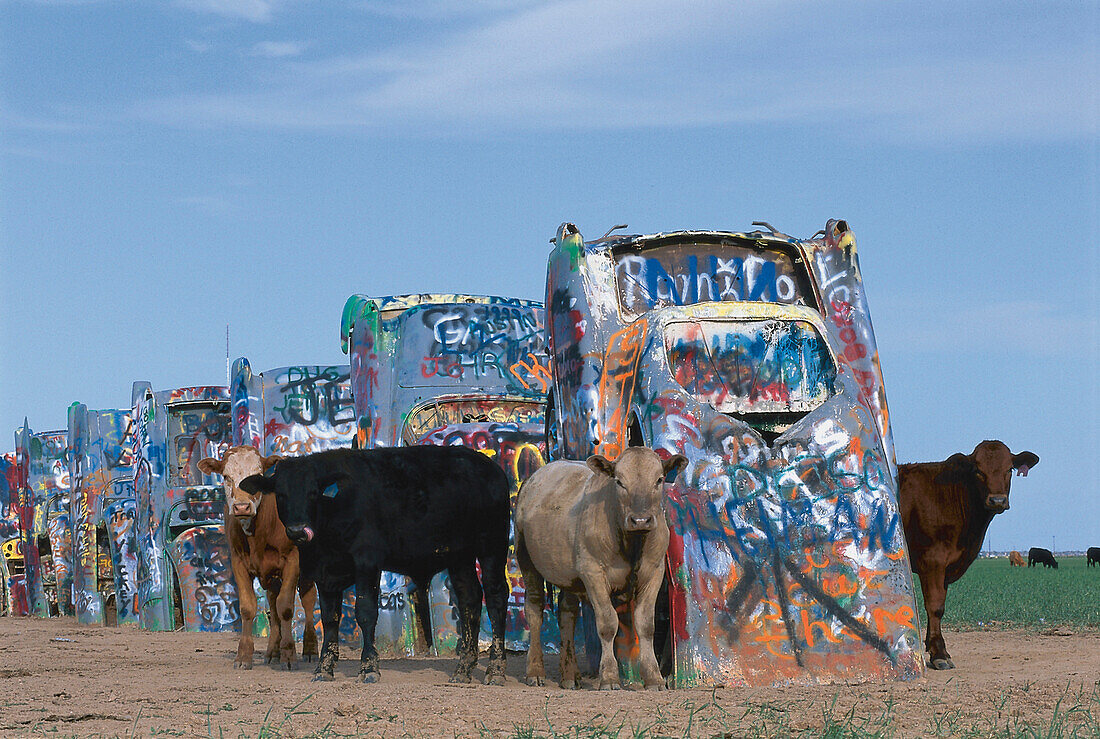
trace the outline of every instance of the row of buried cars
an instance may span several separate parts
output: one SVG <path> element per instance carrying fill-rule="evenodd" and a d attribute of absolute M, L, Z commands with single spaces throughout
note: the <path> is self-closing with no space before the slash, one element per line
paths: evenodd
<path fill-rule="evenodd" d="M 218 478 L 203 475 L 196 463 L 238 444 L 253 444 L 265 454 L 298 455 L 339 447 L 466 444 L 494 457 L 509 475 L 515 495 L 523 479 L 550 459 L 584 459 L 594 452 L 613 458 L 629 445 L 686 455 L 688 463 L 667 488 L 666 508 L 672 531 L 660 611 L 663 666 L 676 686 L 915 678 L 923 672 L 912 579 L 896 501 L 896 470 L 884 386 L 852 233 L 842 220 L 807 239 L 792 238 L 761 222 L 748 232 L 685 231 L 647 235 L 610 235 L 587 243 L 572 223 L 560 226 L 548 259 L 546 303 L 503 297 L 429 294 L 348 298 L 339 331 L 348 365 L 294 365 L 255 373 L 243 357 L 234 363 L 229 386 L 155 390 L 146 382 L 134 382 L 130 406 L 107 411 L 71 405 L 66 431 L 16 431 L 16 453 L 6 456 L 3 538 L 4 603 L 8 613 L 42 615 L 73 614 L 83 623 L 134 623 L 146 629 L 234 630 L 239 617 L 223 528 L 224 494 Z M 411 655 L 422 635 L 403 576 L 384 574 L 377 644 L 385 655 Z M 456 631 L 445 573 L 440 573 L 428 594 L 433 647 L 439 654 L 454 648 Z M 523 614 L 524 585 L 513 560 L 509 568 L 508 647 L 523 650 L 529 638 Z M 636 646 L 625 628 L 618 647 L 628 659 Z M 347 640 L 356 639 L 354 620 L 345 617 Z"/>

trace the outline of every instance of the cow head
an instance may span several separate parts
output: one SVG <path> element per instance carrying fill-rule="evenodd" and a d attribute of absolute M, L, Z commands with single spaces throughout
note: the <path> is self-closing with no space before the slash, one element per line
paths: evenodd
<path fill-rule="evenodd" d="M 342 475 L 324 479 L 318 479 L 316 465 L 306 457 L 284 459 L 270 475 L 253 475 L 240 482 L 242 489 L 254 493 L 274 494 L 279 516 L 285 527 L 288 538 L 296 545 L 303 545 L 313 540 L 316 530 L 318 501 L 324 496 L 334 496 L 338 489 L 337 484 Z"/>
<path fill-rule="evenodd" d="M 653 450 L 643 447 L 629 447 L 613 462 L 600 455 L 590 456 L 586 463 L 590 469 L 599 474 L 608 476 L 613 482 L 622 517 L 622 529 L 627 532 L 650 531 L 656 528 L 663 513 L 664 490 L 663 485 L 667 476 L 685 465 L 688 459 L 677 453 L 664 462 Z"/>
<path fill-rule="evenodd" d="M 1012 473 L 1014 469 L 1017 475 L 1026 476 L 1030 468 L 1038 464 L 1039 460 L 1038 456 L 1028 450 L 1014 455 L 1003 442 L 995 440 L 986 440 L 977 445 L 973 452 L 969 455 L 956 454 L 949 460 L 976 483 L 977 491 L 987 510 L 995 514 L 1003 512 L 1010 508 L 1009 497 Z"/>
<path fill-rule="evenodd" d="M 252 475 L 259 475 L 283 458 L 276 455 L 264 457 L 252 446 L 235 446 L 226 451 L 221 460 L 210 458 L 202 459 L 197 466 L 204 474 L 218 474 L 223 477 L 228 511 L 237 519 L 246 535 L 252 535 L 254 521 L 257 511 L 260 497 L 241 488 L 239 483 Z"/>

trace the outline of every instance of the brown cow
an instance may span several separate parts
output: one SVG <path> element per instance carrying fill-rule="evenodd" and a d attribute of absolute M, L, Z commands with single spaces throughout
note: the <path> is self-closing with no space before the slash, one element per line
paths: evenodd
<path fill-rule="evenodd" d="M 947 586 L 960 578 L 978 555 L 988 526 L 994 515 L 1009 509 L 1009 488 L 1013 469 L 1025 477 L 1029 468 L 1038 464 L 1039 458 L 1029 450 L 1014 455 L 1002 441 L 981 441 L 970 455 L 958 453 L 941 462 L 898 465 L 899 504 L 913 571 L 919 576 L 927 615 L 926 647 L 932 669 L 952 669 L 954 665 L 947 651 L 941 630 Z"/>
<path fill-rule="evenodd" d="M 1024 559 L 1022 554 L 1018 551 L 1010 551 L 1009 558 L 1010 566 L 1017 567 L 1023 567 L 1026 563 Z"/>
<path fill-rule="evenodd" d="M 602 648 L 599 689 L 619 689 L 619 679 L 613 644 L 620 622 L 612 600 L 634 601 L 633 620 L 640 640 L 641 668 L 645 688 L 660 691 L 665 685 L 653 651 L 654 606 L 663 578 L 669 531 L 663 507 L 665 477 L 688 462 L 681 454 L 664 461 L 652 450 L 640 446 L 625 450 L 615 463 L 597 454 L 585 462 L 557 461 L 540 468 L 524 483 L 518 497 L 515 516 L 515 550 L 526 588 L 525 616 L 532 636 L 527 661 L 527 684 L 542 685 L 545 677 L 542 646 L 540 641 L 545 580 L 561 588 L 559 600 L 559 622 L 561 642 L 561 687 L 576 688 L 577 680 L 574 632 L 581 595 L 586 596 L 594 611 Z"/>
<path fill-rule="evenodd" d="M 299 551 L 289 539 L 277 511 L 274 496 L 251 495 L 238 487 L 239 482 L 252 475 L 260 474 L 282 458 L 274 455 L 265 458 L 252 446 L 235 446 L 227 450 L 221 460 L 206 457 L 197 465 L 205 474 L 222 474 L 226 493 L 225 528 L 229 545 L 233 572 L 240 602 L 241 630 L 234 668 L 252 669 L 254 646 L 252 631 L 257 609 L 253 578 L 258 578 L 269 599 L 269 637 L 265 664 L 277 660 L 289 670 L 297 663 L 292 625 L 295 591 L 299 593 L 306 617 L 302 653 L 310 661 L 319 653 L 313 617 L 316 592 L 313 584 L 299 580 Z"/>

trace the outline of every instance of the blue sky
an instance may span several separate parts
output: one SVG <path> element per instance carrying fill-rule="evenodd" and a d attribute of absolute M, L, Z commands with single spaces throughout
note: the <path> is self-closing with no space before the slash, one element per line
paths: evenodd
<path fill-rule="evenodd" d="M 1093 2 L 766 2 L 399 0 L 62 0 L 46 2 L 0 1 L 0 429 L 64 427 L 66 406 L 76 399 L 98 408 L 128 406 L 132 380 L 148 380 L 157 388 L 225 382 L 225 324 L 231 325 L 231 355 L 248 357 L 255 368 L 342 361 L 338 337 L 341 307 L 351 293 L 462 291 L 542 298 L 548 243 L 560 221 L 574 221 L 590 239 L 621 222 L 637 233 L 690 228 L 744 229 L 762 219 L 793 235 L 810 236 L 831 217 L 847 219 L 856 233 L 887 386 L 899 461 L 936 460 L 992 437 L 1039 454 L 1042 463 L 1013 486 L 1012 507 L 989 531 L 993 548 L 1100 546 L 1100 507 L 1097 503 L 1098 395 L 1100 5 Z"/>

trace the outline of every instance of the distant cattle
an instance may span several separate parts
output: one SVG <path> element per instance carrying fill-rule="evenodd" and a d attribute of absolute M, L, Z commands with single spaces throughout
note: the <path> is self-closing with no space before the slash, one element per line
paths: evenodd
<path fill-rule="evenodd" d="M 447 569 L 458 609 L 458 664 L 450 682 L 467 683 L 476 664 L 482 603 L 482 586 L 493 634 L 486 683 L 503 684 L 505 671 L 504 634 L 508 586 L 505 571 L 508 548 L 510 516 L 508 479 L 500 466 L 486 456 L 468 448 L 456 446 L 421 446 L 367 450 L 338 449 L 281 461 L 270 476 L 251 476 L 240 484 L 245 490 L 273 492 L 288 536 L 298 544 L 303 575 L 317 582 L 324 635 L 316 679 L 332 681 L 338 656 L 339 617 L 343 590 L 352 585 L 356 588 L 355 617 L 363 635 L 359 680 L 370 684 L 380 678 L 374 635 L 377 622 L 381 572 L 385 570 L 407 575 L 425 592 L 432 575 Z"/>
<path fill-rule="evenodd" d="M 1058 568 L 1058 563 L 1055 559 L 1052 552 L 1048 549 L 1036 547 L 1029 548 L 1028 559 L 1028 566 L 1031 567 L 1038 563 L 1043 565 L 1048 568 Z"/>
<path fill-rule="evenodd" d="M 932 669 L 952 669 L 954 665 L 946 648 L 941 629 L 947 586 L 960 578 L 978 555 L 988 526 L 994 515 L 1009 509 L 1009 492 L 1012 470 L 1024 476 L 1040 459 L 1028 450 L 1014 455 L 1002 441 L 981 441 L 970 455 L 958 453 L 941 462 L 898 465 L 899 502 L 913 570 L 920 578 L 927 617 L 926 647 Z"/>
<path fill-rule="evenodd" d="M 1018 551 L 1013 550 L 1009 555 L 1009 561 L 1011 566 L 1017 566 L 1022 567 L 1026 564 L 1022 554 Z"/>
<path fill-rule="evenodd" d="M 663 506 L 665 477 L 686 464 L 686 458 L 676 454 L 664 462 L 652 449 L 635 447 L 626 449 L 616 462 L 594 454 L 586 462 L 556 461 L 538 470 L 523 484 L 517 500 L 515 524 L 516 555 L 526 586 L 525 614 L 531 635 L 526 674 L 529 685 L 543 685 L 545 675 L 540 635 L 545 581 L 561 588 L 558 604 L 561 645 L 561 687 L 576 688 L 577 676 L 574 635 L 580 595 L 586 597 L 594 611 L 602 652 L 599 671 L 600 689 L 619 689 L 618 671 L 613 644 L 620 622 L 613 603 L 634 601 L 633 622 L 639 636 L 642 678 L 647 689 L 661 690 L 665 685 L 653 650 L 654 605 L 663 580 L 669 530 Z"/>
<path fill-rule="evenodd" d="M 1089 547 L 1086 553 L 1086 562 L 1088 566 L 1100 565 L 1100 547 Z"/>
<path fill-rule="evenodd" d="M 223 476 L 226 502 L 225 524 L 234 579 L 239 597 L 241 620 L 241 630 L 234 668 L 252 669 L 254 652 L 253 625 L 257 610 L 257 601 L 252 578 L 258 578 L 268 597 L 269 609 L 269 638 L 264 662 L 278 661 L 290 670 L 297 663 L 292 626 L 295 592 L 299 593 L 306 616 L 302 655 L 310 661 L 318 654 L 317 642 L 313 617 L 316 593 L 311 582 L 300 578 L 299 553 L 287 536 L 273 498 L 246 492 L 239 487 L 239 482 L 253 475 L 260 474 L 281 459 L 277 456 L 263 456 L 252 446 L 236 446 L 227 450 L 221 459 L 204 458 L 197 465 L 205 474 L 217 474 Z"/>

